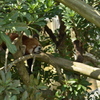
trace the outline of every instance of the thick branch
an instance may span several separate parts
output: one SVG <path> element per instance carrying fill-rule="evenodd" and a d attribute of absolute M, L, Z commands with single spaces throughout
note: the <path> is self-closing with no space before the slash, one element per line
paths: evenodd
<path fill-rule="evenodd" d="M 22 57 L 19 58 L 19 61 L 22 60 L 20 61 L 25 60 L 31 58 L 34 56 L 39 60 L 50 64 L 54 66 L 56 65 L 62 68 L 63 68 L 68 71 L 68 70 L 71 71 L 77 72 L 81 74 L 85 75 L 92 78 L 100 80 L 100 68 L 93 67 L 82 63 L 70 61 L 62 58 L 54 57 L 54 56 L 43 53 L 39 53 L 41 54 L 33 54 Z"/>
<path fill-rule="evenodd" d="M 80 0 L 57 0 L 55 1 L 59 1 L 59 2 L 64 4 L 66 6 L 70 8 L 78 13 L 92 23 L 93 23 L 99 27 L 100 27 L 100 13 L 92 7 L 87 4 L 84 2 Z"/>
<path fill-rule="evenodd" d="M 98 64 L 100 63 L 100 62 L 95 59 L 94 59 L 91 57 L 86 55 L 82 56 L 84 57 L 84 62 L 83 60 L 84 63 L 88 62 L 92 63 L 93 66 L 98 67 L 100 68 Z"/>
<path fill-rule="evenodd" d="M 56 38 L 51 29 L 46 25 L 45 28 L 45 30 L 49 35 L 52 40 L 55 44 L 57 43 Z"/>

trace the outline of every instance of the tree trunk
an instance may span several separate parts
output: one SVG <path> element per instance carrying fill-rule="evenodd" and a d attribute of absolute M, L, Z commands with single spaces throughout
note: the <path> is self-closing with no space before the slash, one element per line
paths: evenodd
<path fill-rule="evenodd" d="M 25 67 L 24 61 L 19 62 L 21 63 L 16 63 L 16 69 L 18 70 L 18 74 L 19 74 L 21 79 L 26 86 L 30 85 L 29 84 L 29 76 L 28 72 Z M 20 36 L 16 42 L 15 44 L 17 48 L 17 51 L 14 55 L 13 53 L 14 59 L 18 59 L 19 57 L 23 56 L 23 52 L 21 48 L 22 48 L 22 37 Z"/>

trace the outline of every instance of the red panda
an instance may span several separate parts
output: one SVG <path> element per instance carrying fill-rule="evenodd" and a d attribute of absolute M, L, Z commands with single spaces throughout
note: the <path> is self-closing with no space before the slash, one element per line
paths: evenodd
<path fill-rule="evenodd" d="M 38 38 L 34 37 L 35 38 L 30 38 L 25 35 L 23 35 L 22 38 L 22 45 L 26 45 L 24 46 L 26 47 L 25 54 L 36 53 L 40 53 L 41 49 L 41 45 L 39 41 L 38 42 Z M 19 36 L 17 35 L 19 34 L 13 33 L 9 34 L 10 33 L 6 33 L 7 36 L 8 34 L 11 40 L 12 41 Z M 4 50 L 6 47 L 6 46 L 3 42 L 1 45 Z"/>
<path fill-rule="evenodd" d="M 25 55 L 32 53 L 40 53 L 41 49 L 41 45 L 40 42 L 39 42 L 37 37 L 31 38 L 30 38 L 25 35 L 23 35 L 22 38 L 22 45 L 24 45 L 26 49 L 25 50 Z M 15 41 L 13 40 L 18 37 L 18 34 L 14 33 L 8 34 L 10 33 L 6 33 L 6 35 L 8 35 L 10 37 L 11 41 Z M 28 59 L 27 62 L 27 63 L 29 67 L 29 74 L 31 74 L 31 67 L 33 59 L 32 61 L 32 59 Z M 6 47 L 5 43 L 2 43 L 0 46 L 1 47 L 4 49 L 6 49 Z"/>
<path fill-rule="evenodd" d="M 40 53 L 41 47 L 41 45 L 37 39 L 38 38 L 30 38 L 24 35 L 23 34 L 22 40 L 22 44 L 26 46 L 26 54 L 35 53 Z"/>

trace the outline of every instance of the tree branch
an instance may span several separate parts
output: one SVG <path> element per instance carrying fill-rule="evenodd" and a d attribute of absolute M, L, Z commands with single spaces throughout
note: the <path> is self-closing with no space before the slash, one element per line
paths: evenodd
<path fill-rule="evenodd" d="M 99 12 L 95 9 L 89 5 L 84 2 L 80 0 L 55 0 L 57 1 L 64 4 L 66 6 L 70 8 L 78 13 L 92 23 L 93 23 L 99 27 L 100 27 L 100 12 Z"/>
<path fill-rule="evenodd" d="M 63 68 L 68 71 L 68 70 L 71 71 L 79 73 L 95 79 L 100 80 L 100 68 L 98 68 L 84 64 L 82 63 L 70 61 L 62 58 L 55 57 L 51 55 L 43 53 L 39 53 L 41 54 L 32 54 L 21 57 L 14 61 L 12 65 L 13 65 L 15 61 L 16 64 L 18 59 L 18 63 L 19 62 L 23 60 L 26 60 L 30 58 L 34 58 L 32 57 L 35 56 L 37 60 L 38 60 L 48 63 L 52 65 L 56 65 L 61 68 Z M 8 67 L 9 68 L 12 66 L 9 66 L 11 64 L 8 64 Z"/>
<path fill-rule="evenodd" d="M 45 30 L 48 34 L 54 43 L 57 44 L 56 37 L 53 33 L 51 29 L 46 25 L 45 28 Z"/>

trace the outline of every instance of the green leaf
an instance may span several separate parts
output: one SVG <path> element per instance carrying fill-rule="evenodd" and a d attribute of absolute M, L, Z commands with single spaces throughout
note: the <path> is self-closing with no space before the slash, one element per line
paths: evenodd
<path fill-rule="evenodd" d="M 78 95 L 78 91 L 74 90 L 74 94 L 77 96 Z"/>
<path fill-rule="evenodd" d="M 45 21 L 44 20 L 43 16 L 42 18 L 37 19 L 37 22 L 41 21 Z"/>
<path fill-rule="evenodd" d="M 11 72 L 10 71 L 6 73 L 6 80 L 11 80 Z"/>
<path fill-rule="evenodd" d="M 4 25 L 6 23 L 5 20 L 0 18 L 0 25 Z"/>
<path fill-rule="evenodd" d="M 29 4 L 30 9 L 33 10 L 38 6 L 38 2 L 35 4 Z"/>
<path fill-rule="evenodd" d="M 48 7 L 50 7 L 54 5 L 54 2 L 50 0 L 48 0 L 48 4 L 47 2 Z"/>
<path fill-rule="evenodd" d="M 81 86 L 84 91 L 88 90 L 87 89 L 85 86 Z"/>
<path fill-rule="evenodd" d="M 2 0 L 0 0 L 0 4 L 3 4 L 5 2 Z"/>
<path fill-rule="evenodd" d="M 38 81 L 35 77 L 34 80 L 34 85 L 38 85 L 39 83 L 39 79 Z"/>
<path fill-rule="evenodd" d="M 3 41 L 2 40 L 0 37 L 0 45 L 1 45 Z"/>
<path fill-rule="evenodd" d="M 23 15 L 25 17 L 29 20 L 27 21 L 33 21 L 33 16 L 31 14 L 24 12 Z"/>
<path fill-rule="evenodd" d="M 47 8 L 43 11 L 47 12 L 51 10 L 51 8 Z"/>
<path fill-rule="evenodd" d="M 11 21 L 16 21 L 18 16 L 19 16 L 18 11 L 13 10 L 15 11 L 13 11 L 6 15 L 8 16 L 3 19 L 7 22 L 8 20 L 8 22 Z"/>
<path fill-rule="evenodd" d="M 28 94 L 26 90 L 22 95 L 22 99 L 20 100 L 26 100 L 28 96 Z"/>
<path fill-rule="evenodd" d="M 4 71 L 1 70 L 0 73 L 2 81 L 5 82 L 6 80 Z"/>
<path fill-rule="evenodd" d="M 58 90 L 55 95 L 59 98 L 60 98 L 62 94 L 61 90 Z"/>
<path fill-rule="evenodd" d="M 14 80 L 12 85 L 14 86 L 12 87 L 16 87 L 20 86 L 20 80 Z"/>
<path fill-rule="evenodd" d="M 11 29 L 9 30 L 13 29 L 15 31 L 23 31 L 28 29 L 28 28 L 27 24 L 21 22 L 17 22 L 15 23 L 11 23 L 4 26 L 6 29 Z"/>
<path fill-rule="evenodd" d="M 0 31 L 4 31 L 5 29 L 6 28 L 1 26 L 5 24 L 6 24 L 5 20 L 0 18 Z"/>
<path fill-rule="evenodd" d="M 17 100 L 17 96 L 13 96 L 9 99 L 12 100 Z"/>
<path fill-rule="evenodd" d="M 6 45 L 8 48 L 10 52 L 14 54 L 17 50 L 16 46 L 13 44 L 12 43 L 9 37 L 10 36 L 8 36 L 4 33 L 1 32 L 0 34 L 1 38 L 6 44 Z"/>
<path fill-rule="evenodd" d="M 82 86 L 83 85 L 78 85 L 77 90 L 80 90 Z"/>
<path fill-rule="evenodd" d="M 16 22 L 18 23 L 13 23 L 12 26 L 13 24 L 13 29 L 15 29 L 17 31 L 22 31 L 27 30 L 28 26 L 24 23 Z"/>
<path fill-rule="evenodd" d="M 68 81 L 68 83 L 72 84 L 76 83 L 76 80 L 72 80 Z"/>
<path fill-rule="evenodd" d="M 38 22 L 34 23 L 35 25 L 44 26 L 46 25 L 46 22 Z"/>
<path fill-rule="evenodd" d="M 0 78 L 0 84 L 3 84 L 3 82 Z"/>
<path fill-rule="evenodd" d="M 30 30 L 26 30 L 23 32 L 25 32 L 27 36 L 31 35 L 31 34 Z"/>
<path fill-rule="evenodd" d="M 28 28 L 36 32 L 37 33 L 38 33 L 40 32 L 36 29 L 31 27 Z"/>
<path fill-rule="evenodd" d="M 65 89 L 67 86 L 66 84 L 63 85 Z"/>
<path fill-rule="evenodd" d="M 0 93 L 2 93 L 5 89 L 3 86 L 0 86 Z"/>
<path fill-rule="evenodd" d="M 0 31 L 5 31 L 5 27 L 1 27 L 0 25 Z"/>
<path fill-rule="evenodd" d="M 13 86 L 11 87 L 9 87 L 8 91 L 9 91 L 14 94 L 20 94 L 20 92 L 18 88 L 13 88 Z"/>
<path fill-rule="evenodd" d="M 41 85 L 37 86 L 37 88 L 43 90 L 45 90 L 49 87 L 42 85 L 44 84 L 39 84 Z"/>
<path fill-rule="evenodd" d="M 42 97 L 42 92 L 37 92 L 36 95 L 36 100 L 40 100 L 41 95 Z"/>
<path fill-rule="evenodd" d="M 70 86 L 69 90 L 72 91 L 73 91 L 73 88 Z"/>

